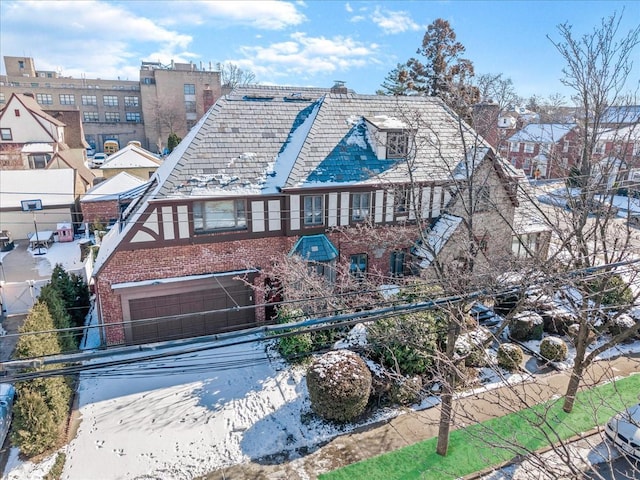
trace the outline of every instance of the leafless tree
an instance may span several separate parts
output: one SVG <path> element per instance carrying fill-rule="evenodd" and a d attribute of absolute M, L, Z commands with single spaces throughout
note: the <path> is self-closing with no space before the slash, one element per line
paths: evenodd
<path fill-rule="evenodd" d="M 221 76 L 221 83 L 224 88 L 232 89 L 238 86 L 242 86 L 255 83 L 256 79 L 255 74 L 251 71 L 246 71 L 242 69 L 237 65 L 233 63 L 227 63 L 222 65 L 220 70 Z"/>

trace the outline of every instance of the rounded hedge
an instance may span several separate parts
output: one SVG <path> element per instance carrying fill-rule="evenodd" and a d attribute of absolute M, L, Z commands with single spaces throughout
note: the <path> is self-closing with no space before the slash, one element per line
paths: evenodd
<path fill-rule="evenodd" d="M 512 338 L 522 341 L 535 340 L 540 340 L 542 337 L 544 326 L 544 320 L 538 313 L 531 311 L 523 311 L 512 318 L 509 327 L 509 331 Z"/>
<path fill-rule="evenodd" d="M 522 349 L 518 345 L 511 343 L 503 343 L 498 347 L 497 357 L 498 365 L 503 368 L 511 372 L 515 371 L 519 369 L 524 357 Z"/>
<path fill-rule="evenodd" d="M 630 315 L 626 314 L 622 314 L 613 319 L 608 323 L 607 327 L 610 334 L 614 336 L 619 335 L 632 328 L 635 326 L 636 322 Z"/>
<path fill-rule="evenodd" d="M 563 361 L 567 359 L 568 355 L 568 348 L 566 343 L 559 337 L 548 336 L 543 339 L 540 344 L 540 354 L 546 359 L 552 361 Z"/>
<path fill-rule="evenodd" d="M 363 413 L 369 400 L 372 383 L 372 376 L 365 362 L 356 354 L 348 350 L 335 350 L 327 353 L 313 361 L 307 372 L 306 381 L 312 408 L 315 413 L 327 420 L 339 422 L 348 422 L 355 419 Z"/>

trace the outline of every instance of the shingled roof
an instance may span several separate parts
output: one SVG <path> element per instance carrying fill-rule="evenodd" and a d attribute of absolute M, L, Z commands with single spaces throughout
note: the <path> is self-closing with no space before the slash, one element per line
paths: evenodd
<path fill-rule="evenodd" d="M 466 144 L 462 140 L 458 119 L 439 99 L 432 97 L 394 97 L 335 92 L 329 89 L 259 86 L 238 88 L 217 102 L 168 158 L 158 172 L 159 186 L 154 197 L 159 198 L 197 195 L 212 196 L 222 195 L 271 194 L 284 189 L 315 186 L 330 183 L 358 183 L 407 182 L 408 167 L 405 159 L 378 159 L 375 153 L 376 143 L 374 127 L 392 130 L 410 130 L 416 133 L 416 147 L 412 151 L 412 172 L 415 181 L 435 181 L 450 178 L 454 170 L 465 157 L 465 148 L 478 143 L 475 132 L 463 125 Z"/>

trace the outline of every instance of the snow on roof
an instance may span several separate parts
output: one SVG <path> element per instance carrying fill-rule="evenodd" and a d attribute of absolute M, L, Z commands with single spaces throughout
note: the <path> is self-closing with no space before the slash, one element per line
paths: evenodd
<path fill-rule="evenodd" d="M 122 172 L 109 179 L 101 182 L 91 187 L 81 199 L 81 202 L 101 201 L 105 201 L 117 199 L 122 194 L 130 190 L 140 186 L 146 183 L 145 181 L 126 172 Z"/>
<path fill-rule="evenodd" d="M 619 141 L 623 142 L 630 141 L 636 141 L 640 140 L 640 126 L 635 124 L 633 125 L 629 125 L 619 128 L 602 129 L 598 136 L 598 141 Z"/>
<path fill-rule="evenodd" d="M 115 169 L 138 168 L 158 168 L 161 162 L 151 153 L 141 148 L 131 144 L 126 146 L 117 152 L 109 156 L 107 160 L 101 169 Z"/>
<path fill-rule="evenodd" d="M 553 143 L 557 142 L 561 139 L 577 125 L 573 124 L 542 124 L 532 123 L 527 125 L 508 139 L 511 142 L 523 142 L 546 143 Z"/>
<path fill-rule="evenodd" d="M 47 143 L 27 143 L 22 147 L 21 152 L 24 153 L 53 153 L 54 150 L 52 145 Z"/>
<path fill-rule="evenodd" d="M 35 170 L 3 170 L 0 174 L 0 205 L 4 208 L 13 208 L 20 209 L 22 200 L 41 199 L 43 207 L 60 206 L 67 206 L 75 201 L 75 171 L 71 169 L 37 169 Z"/>
<path fill-rule="evenodd" d="M 451 236 L 457 229 L 463 218 L 444 213 L 436 222 L 426 234 L 426 238 L 427 246 L 420 244 L 414 249 L 414 254 L 419 257 L 424 259 L 420 264 L 420 268 L 427 268 L 433 260 L 440 252 Z"/>
<path fill-rule="evenodd" d="M 376 127 L 381 130 L 400 130 L 407 129 L 410 127 L 403 121 L 395 117 L 386 115 L 376 115 L 371 117 L 365 117 L 366 120 Z"/>
<path fill-rule="evenodd" d="M 460 180 L 462 181 L 467 180 L 472 176 L 475 169 L 484 159 L 490 149 L 487 147 L 482 147 L 478 148 L 474 147 L 468 150 L 463 160 L 461 160 L 454 170 L 452 175 L 455 180 Z"/>

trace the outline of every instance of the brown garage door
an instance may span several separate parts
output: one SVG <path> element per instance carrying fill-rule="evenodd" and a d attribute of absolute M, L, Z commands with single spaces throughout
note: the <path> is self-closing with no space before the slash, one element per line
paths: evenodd
<path fill-rule="evenodd" d="M 129 300 L 130 317 L 132 321 L 131 328 L 127 330 L 127 343 L 137 344 L 214 334 L 251 327 L 255 325 L 255 317 L 253 309 L 239 309 L 234 307 L 252 305 L 252 290 L 241 281 L 224 282 L 224 287 L 217 285 L 211 289 Z M 154 319 L 147 321 L 139 321 L 145 319 Z"/>

